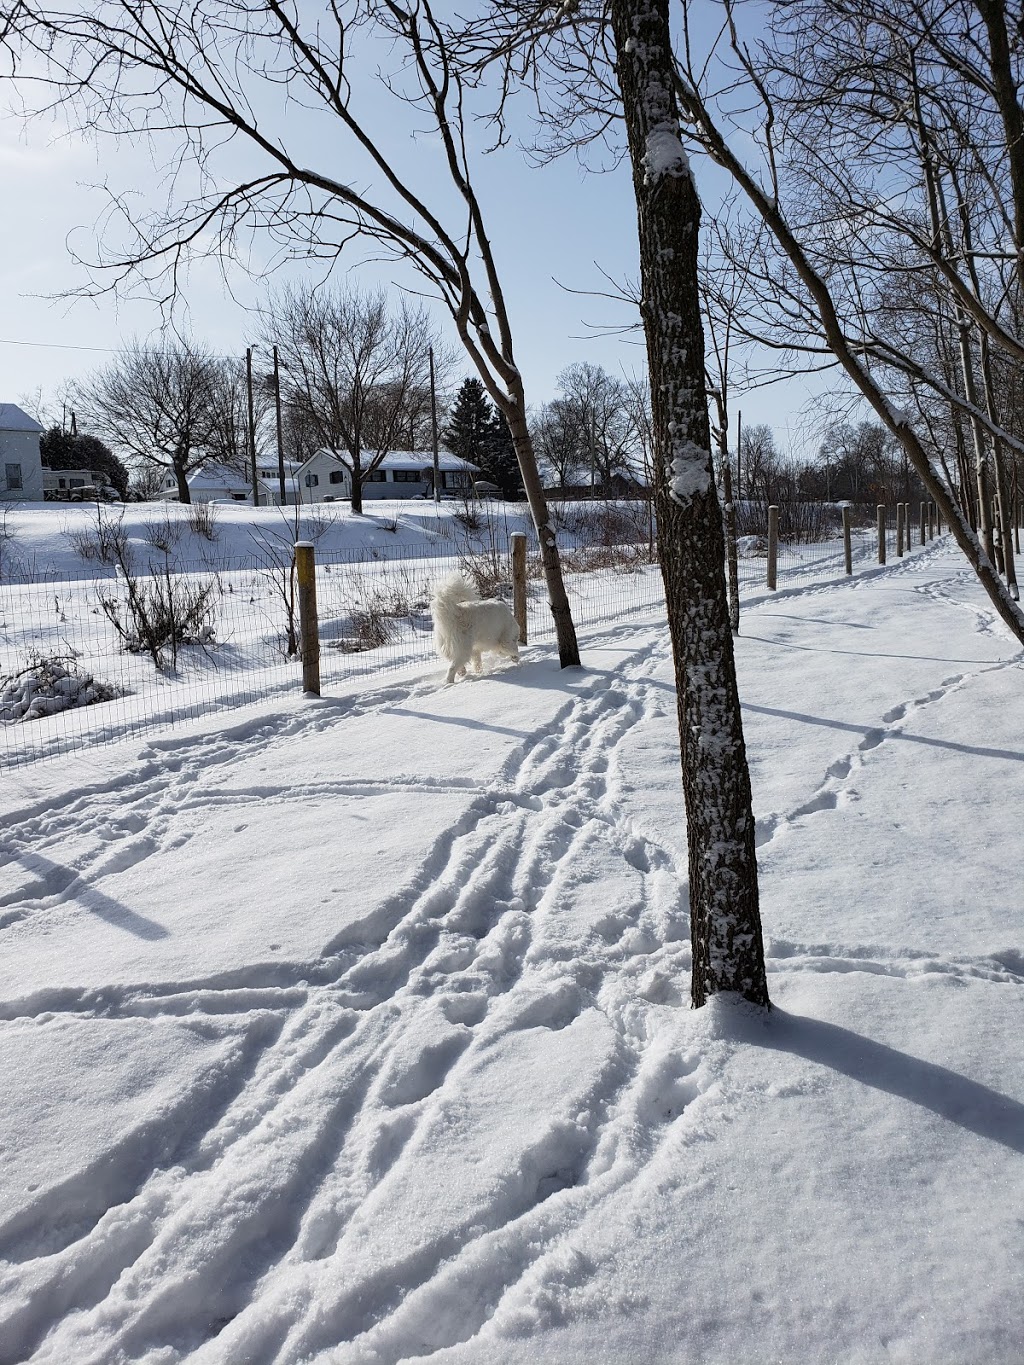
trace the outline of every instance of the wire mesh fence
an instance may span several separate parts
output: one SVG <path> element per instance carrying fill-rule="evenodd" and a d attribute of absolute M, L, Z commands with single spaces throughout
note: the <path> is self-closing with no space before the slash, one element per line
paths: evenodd
<path fill-rule="evenodd" d="M 297 587 L 289 542 L 266 542 L 244 560 L 212 559 L 182 571 L 166 553 L 139 570 L 94 563 L 80 575 L 47 573 L 23 582 L 0 581 L 0 769 L 116 741 L 301 689 Z M 433 581 L 456 569 L 475 580 L 483 596 L 512 597 L 508 536 L 514 531 L 530 532 L 521 512 L 497 508 L 469 515 L 470 526 L 454 522 L 422 544 L 389 543 L 347 552 L 318 553 L 316 571 L 322 688 L 328 691 L 346 680 L 389 672 L 435 659 L 428 599 Z M 557 509 L 567 593 L 578 630 L 665 609 L 652 520 L 647 503 Z M 819 540 L 780 539 L 777 550 L 778 587 L 835 579 L 844 575 L 844 542 L 834 534 Z M 527 613 L 530 644 L 555 637 L 534 535 L 527 556 Z M 755 530 L 740 537 L 738 572 L 741 598 L 766 592 L 767 542 Z M 878 539 L 876 522 L 854 529 L 854 568 L 877 562 Z M 885 519 L 887 556 L 896 554 L 896 512 L 889 508 Z"/>

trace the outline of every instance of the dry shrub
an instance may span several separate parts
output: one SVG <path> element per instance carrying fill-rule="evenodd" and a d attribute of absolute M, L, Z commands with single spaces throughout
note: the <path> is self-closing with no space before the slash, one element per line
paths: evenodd
<path fill-rule="evenodd" d="M 216 540 L 218 535 L 217 522 L 217 506 L 210 502 L 195 502 L 187 505 L 186 521 L 192 532 L 212 542 Z"/>
<path fill-rule="evenodd" d="M 182 534 L 182 526 L 180 521 L 171 517 L 169 511 L 165 509 L 162 516 L 150 518 L 144 522 L 147 543 L 165 554 L 169 554 L 177 545 Z"/>
<path fill-rule="evenodd" d="M 130 554 L 128 536 L 123 526 L 123 511 L 115 514 L 108 513 L 100 503 L 95 503 L 96 521 L 90 527 L 64 531 L 65 538 L 74 550 L 83 560 L 111 564 L 120 564 L 129 560 Z"/>
<path fill-rule="evenodd" d="M 336 526 L 338 520 L 338 513 L 331 504 L 312 504 L 302 517 L 302 525 L 306 537 L 316 545 Z"/>
<path fill-rule="evenodd" d="M 353 575 L 347 586 L 349 631 L 335 646 L 345 652 L 359 652 L 379 648 L 392 642 L 399 633 L 398 622 L 410 619 L 426 608 L 427 594 L 408 571 L 396 573 L 385 583 L 369 585 L 359 576 Z"/>
<path fill-rule="evenodd" d="M 168 650 L 172 668 L 176 666 L 179 645 L 215 643 L 214 622 L 217 598 L 221 591 L 218 579 L 193 580 L 183 575 L 173 576 L 166 562 L 163 573 L 143 580 L 136 576 L 127 561 L 118 561 L 119 585 L 123 585 L 124 595 L 100 597 L 100 606 L 117 633 L 125 650 L 132 653 L 148 653 L 158 669 L 164 668 Z"/>

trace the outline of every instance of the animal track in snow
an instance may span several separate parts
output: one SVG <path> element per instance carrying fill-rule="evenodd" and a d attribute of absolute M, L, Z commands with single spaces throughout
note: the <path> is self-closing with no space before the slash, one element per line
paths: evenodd
<path fill-rule="evenodd" d="M 855 750 L 836 759 L 825 770 L 824 781 L 812 797 L 788 813 L 771 813 L 758 818 L 755 843 L 758 848 L 766 845 L 781 831 L 806 816 L 837 809 L 857 799 L 857 793 L 848 783 L 852 775 L 863 767 L 866 756 L 903 733 L 903 723 L 921 710 L 941 700 L 965 681 L 965 674 L 953 674 L 925 695 L 889 708 L 882 716 L 882 725 L 865 728 Z"/>

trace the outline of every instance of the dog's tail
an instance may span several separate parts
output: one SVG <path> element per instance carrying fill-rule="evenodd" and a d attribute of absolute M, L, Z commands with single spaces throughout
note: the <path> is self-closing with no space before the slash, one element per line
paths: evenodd
<path fill-rule="evenodd" d="M 460 573 L 454 572 L 434 583 L 431 595 L 431 603 L 435 615 L 443 614 L 445 610 L 465 602 L 479 600 L 479 594 L 475 586 Z"/>

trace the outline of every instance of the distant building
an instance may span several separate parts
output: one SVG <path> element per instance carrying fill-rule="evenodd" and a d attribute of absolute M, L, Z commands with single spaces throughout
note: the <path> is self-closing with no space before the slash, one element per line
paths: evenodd
<path fill-rule="evenodd" d="M 227 501 L 252 502 L 251 476 L 219 464 L 209 463 L 186 479 L 193 502 Z M 281 505 L 279 472 L 276 461 L 260 461 L 257 467 L 260 505 Z M 300 467 L 298 462 L 285 461 L 285 503 L 290 506 L 300 501 L 296 476 Z M 159 495 L 161 500 L 176 501 L 179 495 L 176 476 L 170 471 L 165 475 Z"/>
<path fill-rule="evenodd" d="M 42 501 L 44 496 L 40 444 L 43 427 L 16 405 L 0 403 L 0 500 Z"/>
<path fill-rule="evenodd" d="M 384 456 L 379 465 L 363 478 L 363 501 L 433 496 L 433 457 L 431 452 L 391 452 Z M 298 470 L 299 492 L 303 503 L 351 499 L 352 481 L 349 464 L 336 451 L 321 449 L 308 459 Z M 440 451 L 438 458 L 442 496 L 472 495 L 475 478 L 479 471 L 478 466 L 446 451 Z M 365 451 L 363 461 L 364 467 L 372 462 L 376 452 Z"/>

